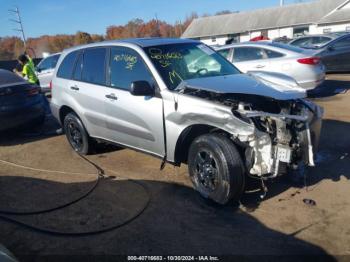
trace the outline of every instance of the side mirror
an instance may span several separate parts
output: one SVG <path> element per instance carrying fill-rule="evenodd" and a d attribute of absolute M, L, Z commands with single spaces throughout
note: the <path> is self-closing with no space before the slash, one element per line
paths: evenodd
<path fill-rule="evenodd" d="M 136 81 L 131 83 L 130 92 L 132 95 L 137 96 L 153 96 L 155 95 L 155 91 L 154 87 L 151 86 L 149 82 L 145 81 Z"/>
<path fill-rule="evenodd" d="M 42 71 L 41 68 L 37 67 L 36 66 L 35 70 L 40 73 Z"/>

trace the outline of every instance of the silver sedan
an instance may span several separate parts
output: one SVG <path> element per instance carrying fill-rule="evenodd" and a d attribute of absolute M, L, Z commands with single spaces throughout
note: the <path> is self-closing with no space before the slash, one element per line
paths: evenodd
<path fill-rule="evenodd" d="M 247 42 L 249 43 L 234 44 L 215 48 L 219 53 L 225 57 L 237 67 L 241 71 L 245 73 L 249 71 L 264 71 L 280 73 L 287 75 L 295 79 L 298 84 L 305 89 L 313 89 L 322 83 L 325 78 L 325 68 L 318 57 L 313 56 L 314 51 L 306 50 L 296 47 L 284 44 L 272 42 Z"/>

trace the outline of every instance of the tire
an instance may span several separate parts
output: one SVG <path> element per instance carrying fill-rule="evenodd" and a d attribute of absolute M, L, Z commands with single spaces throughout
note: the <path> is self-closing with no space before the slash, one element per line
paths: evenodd
<path fill-rule="evenodd" d="M 82 155 L 86 155 L 90 153 L 92 150 L 92 143 L 90 138 L 84 126 L 78 116 L 74 113 L 70 113 L 66 115 L 64 119 L 64 123 L 63 127 L 68 141 L 73 149 L 73 150 Z"/>
<path fill-rule="evenodd" d="M 243 163 L 239 153 L 232 141 L 228 138 L 219 134 L 207 134 L 196 138 L 190 146 L 188 158 L 188 166 L 190 177 L 195 188 L 203 197 L 211 200 L 219 204 L 224 205 L 232 201 L 239 200 L 244 190 L 245 182 L 245 175 Z"/>

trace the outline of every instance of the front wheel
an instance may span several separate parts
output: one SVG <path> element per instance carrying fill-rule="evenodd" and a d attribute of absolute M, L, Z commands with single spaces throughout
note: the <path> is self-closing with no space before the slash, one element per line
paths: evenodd
<path fill-rule="evenodd" d="M 91 151 L 92 143 L 91 145 L 91 140 L 84 126 L 81 121 L 77 115 L 73 113 L 69 113 L 64 119 L 64 130 L 67 138 L 70 144 L 74 150 L 78 153 L 82 155 L 86 155 Z"/>
<path fill-rule="evenodd" d="M 192 181 L 195 188 L 204 198 L 208 198 L 219 204 L 225 205 L 232 200 L 239 200 L 244 190 L 245 180 L 243 162 L 235 146 L 231 140 L 223 135 L 217 134 L 207 134 L 199 137 L 194 140 L 189 149 L 188 162 L 189 173 Z"/>

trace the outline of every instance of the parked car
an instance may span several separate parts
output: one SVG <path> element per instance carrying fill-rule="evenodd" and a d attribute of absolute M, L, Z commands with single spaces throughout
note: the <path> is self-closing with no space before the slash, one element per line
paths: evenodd
<path fill-rule="evenodd" d="M 60 56 L 60 53 L 56 53 L 49 56 L 45 58 L 37 65 L 36 70 L 37 75 L 39 79 L 42 92 L 46 93 L 50 91 L 50 83 L 52 79 L 53 73 L 57 63 Z"/>
<path fill-rule="evenodd" d="M 256 43 L 248 42 L 249 43 L 234 44 L 217 48 L 216 49 L 218 52 L 230 61 L 240 70 L 245 73 L 249 71 L 264 71 L 281 73 L 289 76 L 295 79 L 300 86 L 306 89 L 313 89 L 322 83 L 325 78 L 325 69 L 319 58 L 315 56 L 313 51 L 311 51 L 276 42 L 260 42 Z"/>
<path fill-rule="evenodd" d="M 44 122 L 45 114 L 43 99 L 39 92 L 40 91 L 40 87 L 29 83 L 15 74 L 9 71 L 0 69 L 0 131 L 3 131 L 24 126 Z"/>
<path fill-rule="evenodd" d="M 232 199 L 239 199 L 243 191 L 247 173 L 260 179 L 266 179 L 278 176 L 302 164 L 313 166 L 320 131 L 322 111 L 317 105 L 304 99 L 307 93 L 303 88 L 292 86 L 296 83 L 286 81 L 279 84 L 266 80 L 274 77 L 268 73 L 263 73 L 248 75 L 243 74 L 224 58 L 207 46 L 198 41 L 182 39 L 150 39 L 133 39 L 98 43 L 77 47 L 64 51 L 58 63 L 52 82 L 52 96 L 51 105 L 52 113 L 62 125 L 68 140 L 73 149 L 80 154 L 88 154 L 96 142 L 112 143 L 153 155 L 163 160 L 161 166 L 167 162 L 175 165 L 188 164 L 189 173 L 195 188 L 203 196 L 221 204 L 226 204 Z M 197 67 L 192 61 L 200 61 Z"/>
<path fill-rule="evenodd" d="M 350 34 L 347 34 L 340 36 L 329 42 L 321 46 L 312 48 L 316 53 L 315 55 L 319 57 L 326 68 L 326 72 L 350 72 Z"/>
<path fill-rule="evenodd" d="M 310 35 L 304 36 L 294 39 L 288 43 L 291 45 L 303 48 L 310 48 L 319 47 L 343 35 L 348 34 L 348 32 L 336 32 L 332 33 L 315 35 Z"/>
<path fill-rule="evenodd" d="M 289 42 L 289 44 L 295 46 L 303 48 L 319 46 L 331 41 L 336 38 L 339 37 L 335 34 L 321 34 L 319 35 L 309 35 L 300 37 L 293 40 Z"/>

